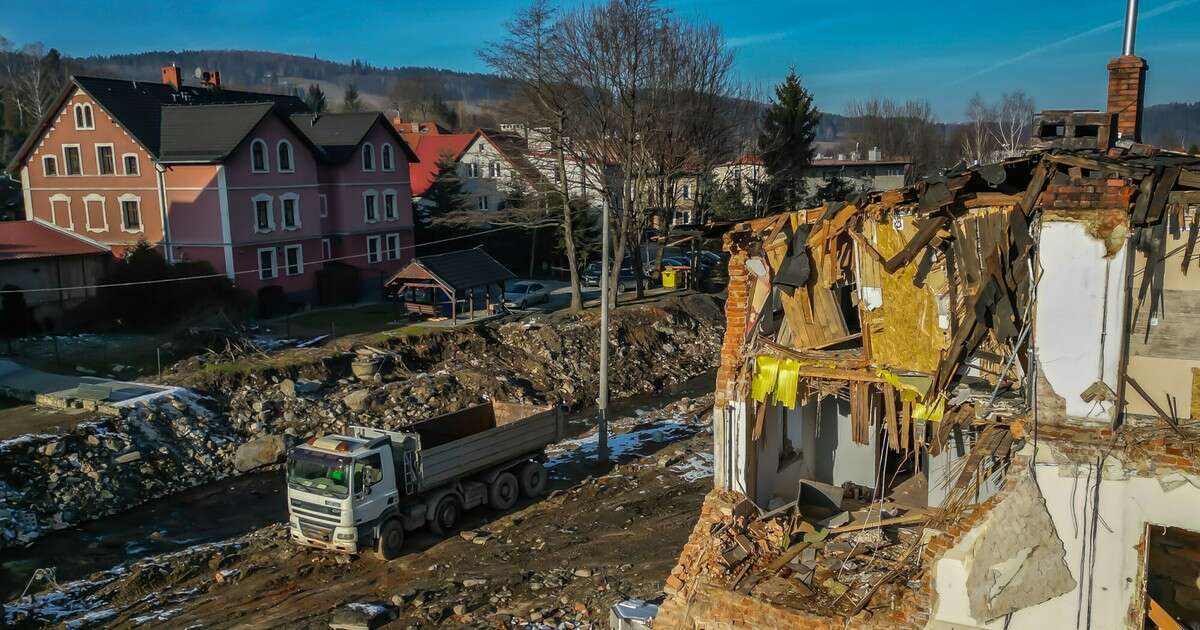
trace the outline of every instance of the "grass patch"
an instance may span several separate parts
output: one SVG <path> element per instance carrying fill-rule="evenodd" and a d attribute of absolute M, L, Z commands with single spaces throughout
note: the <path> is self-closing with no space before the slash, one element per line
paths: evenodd
<path fill-rule="evenodd" d="M 347 308 L 333 308 L 307 312 L 272 322 L 271 327 L 275 333 L 293 338 L 318 336 L 323 334 L 348 335 L 378 332 L 394 328 L 398 325 L 393 323 L 406 315 L 396 305 L 388 303 L 379 303 Z"/>

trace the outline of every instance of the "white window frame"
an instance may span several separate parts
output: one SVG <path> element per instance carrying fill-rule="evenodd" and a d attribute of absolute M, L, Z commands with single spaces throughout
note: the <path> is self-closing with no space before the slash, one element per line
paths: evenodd
<path fill-rule="evenodd" d="M 292 144 L 286 139 L 280 139 L 276 146 L 276 157 L 279 162 L 277 165 L 277 172 L 282 173 L 295 173 L 295 153 Z M 282 160 L 279 161 L 280 149 L 286 146 L 287 150 L 289 167 L 285 170 L 282 166 Z"/>
<path fill-rule="evenodd" d="M 389 221 L 394 221 L 399 219 L 398 197 L 396 190 L 388 189 L 383 191 L 383 210 L 382 215 L 384 220 Z M 387 211 L 387 205 L 390 198 L 392 205 L 392 216 L 388 216 Z"/>
<path fill-rule="evenodd" d="M 254 138 L 250 145 L 250 151 L 251 173 L 269 173 L 271 164 L 269 147 L 265 141 L 260 138 Z M 263 168 L 258 170 L 255 166 L 254 151 L 256 146 L 261 146 L 263 153 Z"/>
<path fill-rule="evenodd" d="M 370 224 L 377 223 L 380 217 L 379 196 L 375 190 L 372 189 L 362 192 L 363 202 L 362 206 L 364 223 Z M 368 217 L 368 212 L 367 199 L 372 197 L 375 215 L 373 219 Z"/>
<path fill-rule="evenodd" d="M 374 148 L 372 144 L 368 142 L 362 144 L 360 151 L 360 164 L 363 172 L 371 172 L 375 171 L 375 161 Z M 367 166 L 366 161 L 367 156 L 370 156 L 370 167 Z"/>
<path fill-rule="evenodd" d="M 327 238 L 321 239 L 322 253 L 322 261 L 328 261 L 332 259 L 332 244 L 331 239 Z"/>
<path fill-rule="evenodd" d="M 276 247 L 260 248 L 256 250 L 256 262 L 258 269 L 258 275 L 260 280 L 270 280 L 278 278 L 278 256 Z M 265 268 L 262 263 L 262 254 L 269 251 L 271 258 L 271 264 L 269 268 Z"/>
<path fill-rule="evenodd" d="M 65 194 L 60 193 L 51 196 L 49 199 L 51 212 L 51 224 L 60 227 L 64 227 L 58 223 L 55 204 L 65 202 L 66 206 L 66 213 L 68 221 L 67 229 L 74 230 L 73 218 L 71 210 L 71 198 Z"/>
<path fill-rule="evenodd" d="M 400 233 L 391 233 L 385 235 L 384 242 L 384 258 L 389 261 L 394 260 L 398 260 L 400 257 Z"/>
<path fill-rule="evenodd" d="M 489 165 L 489 178 L 499 179 L 503 177 L 502 172 L 502 163 L 498 160 L 493 160 Z"/>
<path fill-rule="evenodd" d="M 136 153 L 123 153 L 121 156 L 121 163 L 122 173 L 127 176 L 136 176 L 140 175 L 140 156 Z M 128 168 L 128 164 L 126 160 L 131 157 L 133 158 L 135 166 L 135 172 L 129 172 Z"/>
<path fill-rule="evenodd" d="M 42 158 L 43 176 L 48 177 L 56 177 L 62 174 L 58 168 L 58 156 L 54 155 L 44 155 Z M 48 162 L 54 164 L 54 174 L 49 173 L 46 167 Z"/>
<path fill-rule="evenodd" d="M 319 217 L 323 218 L 328 217 L 328 195 L 324 193 L 320 193 L 318 196 L 319 202 Z"/>
<path fill-rule="evenodd" d="M 93 109 L 90 103 L 76 103 L 73 109 L 73 113 L 76 130 L 95 130 L 94 119 L 94 114 Z"/>
<path fill-rule="evenodd" d="M 294 276 L 303 275 L 304 271 L 303 247 L 299 244 L 295 245 L 289 245 L 284 247 L 284 262 L 283 266 L 285 275 L 290 276 Z M 297 270 L 294 274 L 291 269 L 291 265 L 289 261 L 288 254 L 292 251 L 297 251 Z"/>
<path fill-rule="evenodd" d="M 391 143 L 382 143 L 380 151 L 380 171 L 391 172 L 396 170 L 395 149 Z M 385 155 L 387 159 L 385 160 Z"/>
<path fill-rule="evenodd" d="M 479 173 L 478 164 L 474 162 L 467 162 L 463 164 L 465 164 L 467 173 L 465 174 L 469 178 L 479 178 Z"/>
<path fill-rule="evenodd" d="M 490 210 L 490 204 L 488 196 L 486 194 L 480 195 L 477 199 L 477 205 L 478 209 L 482 211 L 486 211 Z"/>
<path fill-rule="evenodd" d="M 84 169 L 84 163 L 82 159 L 82 152 L 79 144 L 62 144 L 63 160 L 63 174 L 69 176 L 84 176 L 86 173 Z M 67 156 L 67 150 L 70 148 L 74 148 L 79 156 L 79 174 L 70 174 L 69 169 L 70 161 Z"/>
<path fill-rule="evenodd" d="M 83 202 L 85 214 L 85 220 L 86 230 L 90 232 L 106 232 L 108 228 L 106 208 L 106 198 L 99 194 L 95 193 L 91 193 L 83 197 Z M 89 203 L 94 203 L 99 201 L 100 213 L 100 217 L 103 223 L 99 226 L 93 226 L 89 207 Z"/>
<path fill-rule="evenodd" d="M 115 146 L 111 143 L 95 143 L 94 148 L 97 168 L 95 173 L 99 176 L 114 176 L 118 174 L 116 160 Z M 110 149 L 112 160 L 112 167 L 111 172 L 106 175 L 101 167 L 101 153 L 100 151 L 102 147 L 106 147 Z"/>
<path fill-rule="evenodd" d="M 141 200 L 140 196 L 131 193 L 127 193 L 118 197 L 119 208 L 120 210 L 121 228 L 123 232 L 132 233 L 140 233 L 144 232 L 144 219 L 140 204 Z M 136 229 L 131 229 L 126 226 L 125 203 L 130 201 L 136 203 L 139 224 Z"/>
<path fill-rule="evenodd" d="M 301 229 L 302 223 L 300 205 L 300 196 L 296 193 L 285 193 L 280 195 L 281 225 L 282 229 L 286 231 L 293 231 Z M 289 227 L 286 221 L 286 201 L 290 200 L 294 202 L 295 224 Z"/>
<path fill-rule="evenodd" d="M 368 236 L 366 240 L 367 246 L 366 252 L 368 264 L 375 264 L 381 262 L 383 253 L 381 237 L 377 235 L 373 236 Z M 373 242 L 375 245 L 375 251 L 372 255 L 371 246 Z"/>
<path fill-rule="evenodd" d="M 252 226 L 255 233 L 269 233 L 274 231 L 276 227 L 274 219 L 273 204 L 273 198 L 268 194 L 262 193 L 251 198 L 251 210 Z M 264 200 L 267 204 L 267 219 L 268 227 L 264 229 L 260 227 L 258 219 L 258 203 Z"/>

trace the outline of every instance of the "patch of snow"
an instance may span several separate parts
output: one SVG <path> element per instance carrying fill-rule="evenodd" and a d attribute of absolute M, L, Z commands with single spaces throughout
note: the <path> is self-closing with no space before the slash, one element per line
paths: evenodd
<path fill-rule="evenodd" d="M 701 452 L 692 455 L 689 459 L 685 461 L 670 467 L 670 470 L 680 475 L 683 480 L 688 482 L 692 482 L 711 477 L 714 475 L 714 454 L 711 452 Z"/>
<path fill-rule="evenodd" d="M 687 438 L 697 433 L 698 428 L 675 420 L 666 420 L 623 433 L 609 435 L 608 446 L 611 458 L 618 462 L 646 454 L 642 452 L 646 447 L 671 443 Z M 547 447 L 546 452 L 550 457 L 545 466 L 550 469 L 568 462 L 595 456 L 598 446 L 598 435 L 594 434 L 586 437 L 565 440 Z"/>
<path fill-rule="evenodd" d="M 130 621 L 135 625 L 142 625 L 154 621 L 167 621 L 180 613 L 183 610 L 179 608 L 174 608 L 155 612 L 145 615 L 133 617 Z"/>

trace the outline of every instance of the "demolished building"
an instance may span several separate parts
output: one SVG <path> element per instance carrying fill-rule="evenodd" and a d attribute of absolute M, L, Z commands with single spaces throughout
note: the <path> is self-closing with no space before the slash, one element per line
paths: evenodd
<path fill-rule="evenodd" d="M 655 628 L 827 627 L 1054 628 L 1168 627 L 1200 616 L 1200 356 L 1190 344 L 1200 333 L 1200 159 L 1136 143 L 1146 62 L 1130 55 L 1110 63 L 1110 113 L 1045 112 L 1035 123 L 1036 150 L 1024 156 L 928 179 L 902 189 L 856 195 L 841 203 L 744 222 L 726 235 L 730 278 L 714 420 L 716 485 L 668 583 Z"/>

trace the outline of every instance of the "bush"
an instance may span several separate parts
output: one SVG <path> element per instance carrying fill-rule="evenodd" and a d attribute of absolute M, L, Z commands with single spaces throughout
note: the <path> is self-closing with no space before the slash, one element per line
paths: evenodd
<path fill-rule="evenodd" d="M 81 308 L 91 311 L 95 317 L 118 328 L 142 330 L 162 328 L 185 321 L 214 315 L 219 312 L 238 317 L 249 308 L 250 300 L 244 291 L 235 288 L 227 277 L 218 274 L 208 262 L 184 262 L 170 264 L 147 242 L 141 241 L 112 266 L 112 270 L 99 284 L 127 284 L 99 289 L 95 298 Z"/>

